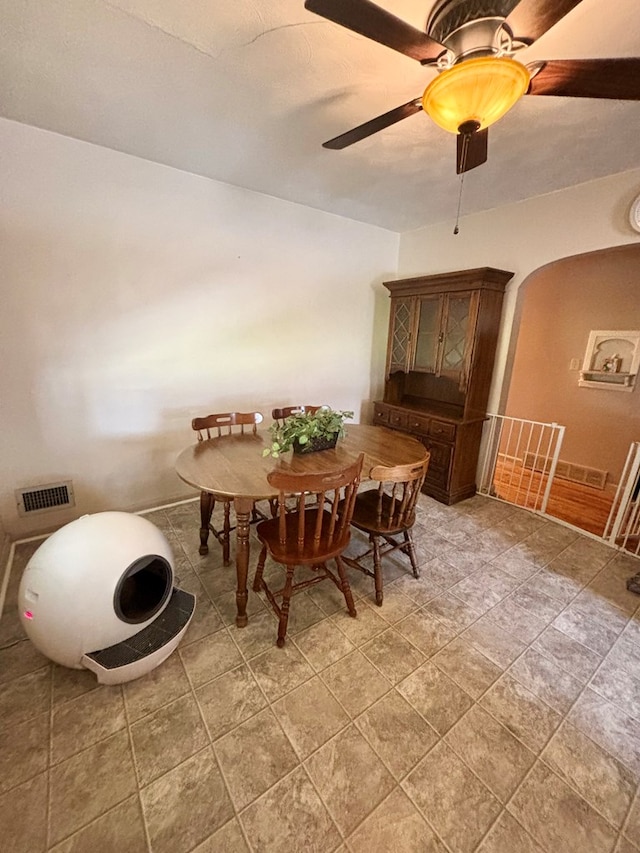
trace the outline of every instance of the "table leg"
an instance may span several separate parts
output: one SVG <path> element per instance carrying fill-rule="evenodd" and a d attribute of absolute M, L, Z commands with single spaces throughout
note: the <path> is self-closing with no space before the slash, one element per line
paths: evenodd
<path fill-rule="evenodd" d="M 208 545 L 209 527 L 215 502 L 212 494 L 204 491 L 200 493 L 200 512 L 201 516 L 200 537 L 200 543 L 199 554 L 204 555 L 208 554 Z"/>
<path fill-rule="evenodd" d="M 235 498 L 234 503 L 236 518 L 236 566 L 237 578 L 236 601 L 237 607 L 236 624 L 239 628 L 247 626 L 246 608 L 248 595 L 247 582 L 250 548 L 249 544 L 250 522 L 250 516 L 253 505 L 253 501 L 249 499 Z"/>

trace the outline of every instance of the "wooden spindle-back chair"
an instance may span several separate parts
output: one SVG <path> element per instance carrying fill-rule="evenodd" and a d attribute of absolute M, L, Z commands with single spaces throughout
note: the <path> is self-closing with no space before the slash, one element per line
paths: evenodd
<path fill-rule="evenodd" d="M 254 591 L 263 590 L 279 619 L 277 645 L 281 648 L 285 643 L 292 593 L 329 578 L 343 593 L 349 614 L 355 618 L 356 612 L 341 555 L 350 540 L 350 526 L 364 457 L 362 453 L 356 462 L 325 473 L 294 473 L 277 469 L 268 474 L 270 484 L 279 489 L 277 517 L 258 523 L 256 533 L 263 546 L 257 565 L 253 586 Z M 285 585 L 280 589 L 273 592 L 264 579 L 264 572 L 267 555 L 286 568 Z M 294 584 L 294 573 L 297 566 L 309 566 L 316 574 Z M 327 564 L 328 560 L 334 560 L 337 568 L 337 577 Z M 315 504 L 309 505 L 305 498 L 311 494 L 315 495 Z M 297 505 L 292 510 L 286 500 L 293 497 Z"/>
<path fill-rule="evenodd" d="M 272 411 L 272 417 L 280 426 L 284 420 L 292 415 L 302 413 L 309 413 L 313 414 L 321 408 L 321 406 L 301 405 L 294 406 L 291 406 L 279 408 L 274 408 Z"/>
<path fill-rule="evenodd" d="M 383 605 L 383 586 L 382 557 L 399 549 L 408 555 L 414 575 L 418 579 L 419 573 L 411 531 L 415 522 L 415 509 L 428 467 L 428 459 L 421 463 L 391 467 L 377 466 L 370 471 L 370 479 L 379 481 L 377 488 L 361 492 L 357 497 L 351 524 L 369 536 L 370 549 L 355 557 L 344 557 L 345 562 L 351 567 L 355 568 L 374 579 L 376 604 Z M 368 559 L 372 555 L 374 560 L 372 566 Z"/>

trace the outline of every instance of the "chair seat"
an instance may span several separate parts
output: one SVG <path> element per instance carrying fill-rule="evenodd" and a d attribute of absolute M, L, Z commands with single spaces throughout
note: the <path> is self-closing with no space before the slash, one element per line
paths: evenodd
<path fill-rule="evenodd" d="M 370 489 L 358 494 L 356 498 L 354 513 L 351 522 L 353 526 L 368 533 L 384 535 L 393 535 L 411 528 L 415 521 L 415 511 L 401 519 L 397 517 L 393 518 L 390 515 L 392 500 L 390 496 L 385 494 L 382 499 L 382 507 L 380 507 L 378 489 Z"/>
<path fill-rule="evenodd" d="M 305 512 L 304 541 L 301 545 L 297 544 L 299 517 L 299 513 L 289 511 L 285 517 L 287 542 L 280 543 L 279 522 L 278 517 L 257 523 L 256 534 L 262 544 L 266 546 L 272 558 L 283 565 L 300 565 L 320 563 L 333 558 L 345 549 L 350 539 L 350 532 L 348 526 L 341 537 L 332 537 L 330 542 L 326 534 L 331 513 L 323 511 L 323 534 L 316 544 L 313 539 L 316 523 L 316 512 Z"/>

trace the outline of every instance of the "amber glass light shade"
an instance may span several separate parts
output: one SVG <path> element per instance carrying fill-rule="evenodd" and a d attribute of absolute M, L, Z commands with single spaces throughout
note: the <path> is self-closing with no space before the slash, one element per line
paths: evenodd
<path fill-rule="evenodd" d="M 460 126 L 467 121 L 478 121 L 481 130 L 491 125 L 505 114 L 527 90 L 530 79 L 529 71 L 518 61 L 503 57 L 482 57 L 464 61 L 440 73 L 425 90 L 422 101 L 424 110 L 443 129 L 457 134 Z"/>

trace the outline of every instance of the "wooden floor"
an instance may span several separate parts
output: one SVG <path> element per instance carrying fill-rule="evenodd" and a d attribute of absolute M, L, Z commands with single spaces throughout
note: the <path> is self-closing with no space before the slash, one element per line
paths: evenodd
<path fill-rule="evenodd" d="M 581 529 L 602 536 L 612 503 L 614 494 L 611 490 L 603 490 L 580 484 L 559 478 L 555 478 L 551 490 L 546 512 L 551 516 L 569 523 Z M 523 467 L 514 462 L 499 462 L 494 477 L 494 490 L 497 497 L 530 509 L 539 509 L 543 498 L 547 479 L 546 475 Z"/>

